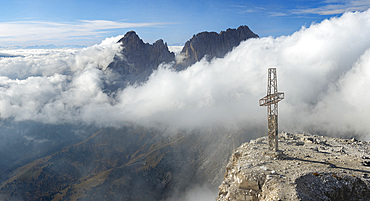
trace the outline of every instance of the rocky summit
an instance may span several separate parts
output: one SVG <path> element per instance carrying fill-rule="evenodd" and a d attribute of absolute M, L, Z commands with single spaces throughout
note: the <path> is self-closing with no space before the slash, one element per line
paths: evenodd
<path fill-rule="evenodd" d="M 235 47 L 239 45 L 243 41 L 252 38 L 258 38 L 259 36 L 251 31 L 248 26 L 241 26 L 236 29 L 228 29 L 219 33 L 213 32 L 202 32 L 195 35 L 188 41 L 185 44 L 181 52 L 181 53 L 184 58 L 182 61 L 177 63 L 176 68 L 181 70 L 199 61 L 207 55 L 207 59 L 210 60 L 214 58 L 222 58 Z"/>
<path fill-rule="evenodd" d="M 268 152 L 267 137 L 259 138 L 243 144 L 233 153 L 226 167 L 226 171 L 223 182 L 219 187 L 219 194 L 217 200 L 222 201 L 231 200 L 235 201 L 278 200 L 369 200 L 370 196 L 370 143 L 363 141 L 327 137 L 304 134 L 298 134 L 282 133 L 279 137 L 279 148 L 282 152 L 274 153 Z"/>
<path fill-rule="evenodd" d="M 125 34 L 125 36 L 118 41 L 123 48 L 119 55 L 115 55 L 113 62 L 109 64 L 108 69 L 111 69 L 123 76 L 124 80 L 130 83 L 136 82 L 140 82 L 145 81 L 150 74 L 162 63 L 168 63 L 174 61 L 175 54 L 169 51 L 166 43 L 161 39 L 152 44 L 144 43 L 134 31 L 130 31 Z"/>

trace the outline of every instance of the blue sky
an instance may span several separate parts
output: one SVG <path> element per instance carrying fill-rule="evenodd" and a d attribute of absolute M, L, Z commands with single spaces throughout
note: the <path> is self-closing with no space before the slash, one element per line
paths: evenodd
<path fill-rule="evenodd" d="M 183 44 L 196 33 L 203 31 L 220 31 L 229 28 L 235 28 L 241 25 L 247 25 L 257 34 L 263 37 L 268 36 L 276 37 L 293 33 L 301 28 L 334 16 L 338 16 L 347 11 L 363 11 L 370 8 L 370 0 L 255 0 L 251 1 L 241 0 L 196 0 L 138 0 L 134 1 L 116 0 L 0 0 L 0 47 L 15 46 L 44 45 L 50 44 L 61 45 L 90 45 L 98 43 L 105 38 L 124 34 L 128 31 L 135 30 L 144 41 L 151 43 L 161 38 L 169 44 Z"/>

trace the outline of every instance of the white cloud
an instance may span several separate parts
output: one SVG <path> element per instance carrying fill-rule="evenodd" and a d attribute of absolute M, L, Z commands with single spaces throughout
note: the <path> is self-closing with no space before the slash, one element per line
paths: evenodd
<path fill-rule="evenodd" d="M 308 14 L 323 15 L 335 15 L 342 14 L 346 12 L 352 12 L 356 11 L 360 12 L 365 11 L 370 8 L 370 0 L 324 0 L 326 1 L 317 2 L 313 4 L 307 4 L 306 2 L 289 5 L 288 4 L 282 7 L 272 8 L 267 9 L 266 7 L 253 7 L 253 9 L 248 8 L 245 6 L 231 6 L 233 7 L 243 9 L 242 13 L 264 12 L 271 17 L 281 17 L 295 15 L 299 15 L 299 16 Z"/>
<path fill-rule="evenodd" d="M 103 33 L 108 32 L 113 29 L 131 28 L 140 27 L 152 27 L 164 25 L 166 23 L 131 23 L 118 21 L 98 20 L 80 20 L 75 22 L 57 22 L 35 21 L 22 21 L 4 22 L 0 22 L 0 43 L 3 45 L 12 46 L 37 43 L 41 41 L 51 43 L 56 43 L 63 41 L 74 39 L 101 37 Z"/>
<path fill-rule="evenodd" d="M 269 16 L 273 17 L 277 17 L 288 16 L 289 14 L 285 12 L 269 12 L 269 14 L 268 12 Z"/>
<path fill-rule="evenodd" d="M 217 190 L 216 192 L 215 189 L 210 189 L 209 187 L 205 186 L 194 185 L 190 189 L 184 190 L 182 193 L 184 194 L 177 194 L 170 196 L 172 197 L 166 200 L 169 201 L 214 201 L 217 194 Z"/>
<path fill-rule="evenodd" d="M 121 50 L 121 46 L 117 42 L 122 36 L 105 39 L 101 44 L 78 50 L 2 50 L 6 53 L 21 55 L 24 57 L 0 58 L 0 70 L 2 77 L 0 77 L 0 118 L 13 118 L 16 120 L 27 120 L 32 119 L 52 123 L 67 121 L 79 121 L 78 116 L 80 108 L 90 101 L 94 100 L 98 103 L 107 99 L 107 95 L 102 94 L 101 89 L 101 81 L 100 77 L 103 72 L 97 68 L 105 67 L 111 62 L 115 54 Z"/>
<path fill-rule="evenodd" d="M 323 2 L 324 5 L 317 6 L 319 7 L 309 8 L 304 8 L 296 9 L 291 12 L 294 14 L 311 14 L 328 15 L 332 15 L 341 14 L 346 12 L 359 11 L 365 11 L 370 8 L 370 0 L 351 0 L 347 1 L 339 0 L 328 0 Z"/>
<path fill-rule="evenodd" d="M 222 59 L 215 59 L 210 62 L 202 60 L 184 71 L 176 72 L 165 66 L 154 72 L 146 83 L 140 86 L 132 86 L 120 91 L 113 96 L 102 91 L 102 80 L 106 78 L 104 72 L 96 67 L 106 67 L 121 47 L 116 42 L 119 37 L 108 39 L 100 44 L 78 51 L 70 50 L 43 52 L 11 52 L 26 57 L 0 58 L 0 70 L 3 77 L 0 78 L 0 117 L 21 120 L 32 119 L 52 123 L 77 121 L 107 125 L 121 125 L 128 121 L 148 125 L 162 125 L 177 128 L 196 128 L 204 126 L 224 125 L 230 128 L 249 125 L 265 127 L 266 121 L 266 108 L 258 107 L 258 99 L 266 95 L 267 67 L 277 67 L 279 89 L 286 93 L 286 99 L 280 103 L 280 129 L 288 131 L 314 131 L 345 135 L 360 134 L 369 137 L 370 126 L 366 115 L 370 112 L 366 102 L 370 97 L 369 85 L 370 75 L 370 11 L 359 13 L 345 13 L 342 17 L 329 19 L 301 30 L 287 37 L 251 39 L 242 43 Z"/>
<path fill-rule="evenodd" d="M 176 53 L 174 54 L 177 55 L 181 52 L 181 51 L 183 47 L 184 46 L 168 46 L 169 51 Z"/>

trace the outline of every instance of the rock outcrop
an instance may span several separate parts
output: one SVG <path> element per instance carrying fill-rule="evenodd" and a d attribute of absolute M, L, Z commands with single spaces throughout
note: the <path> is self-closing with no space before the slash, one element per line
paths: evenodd
<path fill-rule="evenodd" d="M 226 167 L 226 171 L 223 182 L 219 187 L 219 192 L 218 201 L 235 200 L 310 200 L 369 200 L 370 196 L 370 143 L 361 141 L 309 135 L 305 134 L 296 134 L 282 133 L 279 138 L 279 148 L 282 152 L 278 154 L 269 153 L 267 150 L 267 137 L 260 138 L 243 144 L 232 155 L 229 162 Z"/>
<path fill-rule="evenodd" d="M 113 70 L 121 75 L 123 80 L 130 83 L 136 82 L 140 82 L 145 81 L 150 74 L 162 63 L 168 63 L 174 61 L 175 57 L 174 53 L 169 51 L 166 43 L 161 39 L 152 44 L 146 43 L 143 42 L 134 31 L 130 31 L 125 34 L 125 36 L 118 41 L 123 47 L 123 48 L 119 55 L 115 55 L 113 62 L 109 64 L 108 68 Z"/>
<path fill-rule="evenodd" d="M 236 29 L 228 29 L 219 33 L 213 32 L 202 32 L 195 35 L 190 40 L 186 42 L 180 54 L 184 59 L 176 64 L 176 69 L 181 70 L 201 60 L 205 56 L 207 55 L 207 59 L 210 60 L 214 58 L 222 58 L 235 47 L 239 45 L 243 41 L 252 38 L 258 38 L 259 36 L 251 31 L 248 26 L 241 26 Z"/>

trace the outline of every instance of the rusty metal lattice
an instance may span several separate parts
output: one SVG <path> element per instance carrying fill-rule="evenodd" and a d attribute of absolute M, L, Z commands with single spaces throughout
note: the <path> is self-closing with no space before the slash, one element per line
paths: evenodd
<path fill-rule="evenodd" d="M 277 79 L 276 68 L 269 68 L 268 71 L 268 78 L 267 95 L 259 100 L 259 105 L 262 106 L 267 106 L 268 124 L 268 131 L 269 151 L 273 151 L 277 152 L 278 150 L 278 102 L 284 99 L 284 93 L 282 92 L 278 92 L 277 87 Z"/>

